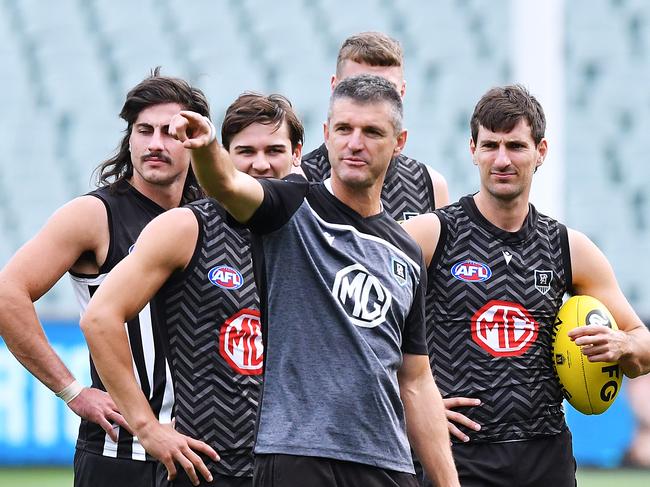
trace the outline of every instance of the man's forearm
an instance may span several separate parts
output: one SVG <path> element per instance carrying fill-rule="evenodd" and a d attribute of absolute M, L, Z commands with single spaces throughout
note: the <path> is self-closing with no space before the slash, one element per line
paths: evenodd
<path fill-rule="evenodd" d="M 11 304 L 5 305 L 0 313 L 0 332 L 8 349 L 26 369 L 54 393 L 58 393 L 73 381 L 74 377 L 49 343 L 37 317 L 31 300 L 27 300 L 27 305 L 23 304 L 24 299 L 19 296 L 13 296 Z"/>
<path fill-rule="evenodd" d="M 440 487 L 459 486 L 458 478 L 451 451 L 446 417 L 441 396 L 434 383 L 431 379 L 420 381 L 411 387 L 407 387 L 402 390 L 402 397 L 406 414 L 407 430 L 410 442 L 428 477 L 432 479 Z"/>

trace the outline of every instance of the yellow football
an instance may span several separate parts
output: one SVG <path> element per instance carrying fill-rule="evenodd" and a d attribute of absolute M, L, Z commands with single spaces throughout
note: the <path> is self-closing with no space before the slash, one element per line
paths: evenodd
<path fill-rule="evenodd" d="M 614 319 L 608 309 L 598 300 L 589 296 L 574 296 L 567 300 L 560 309 L 556 318 L 554 326 L 553 349 L 553 363 L 564 395 L 568 402 L 578 411 L 585 414 L 600 414 L 607 410 L 616 397 L 621 386 L 622 380 L 622 373 L 618 363 L 600 362 L 590 362 L 577 345 L 568 338 L 568 332 L 576 327 L 598 324 L 607 326 L 613 329 L 618 329 Z"/>

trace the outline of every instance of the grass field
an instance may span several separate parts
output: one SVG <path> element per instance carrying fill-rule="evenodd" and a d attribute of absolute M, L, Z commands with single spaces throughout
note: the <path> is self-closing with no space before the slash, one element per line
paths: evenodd
<path fill-rule="evenodd" d="M 0 487 L 72 487 L 72 473 L 71 469 L 53 468 L 11 468 L 0 469 Z M 578 486 L 583 487 L 650 487 L 650 470 L 588 470 L 578 470 Z"/>

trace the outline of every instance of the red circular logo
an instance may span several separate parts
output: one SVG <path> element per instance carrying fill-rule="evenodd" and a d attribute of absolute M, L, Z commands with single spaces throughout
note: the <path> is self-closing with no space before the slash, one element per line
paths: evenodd
<path fill-rule="evenodd" d="M 522 355 L 536 340 L 539 326 L 527 310 L 519 304 L 505 301 L 491 300 L 473 315 L 471 325 L 472 338 L 479 346 L 492 355 L 498 357 Z"/>
<path fill-rule="evenodd" d="M 236 372 L 246 375 L 258 375 L 262 374 L 263 356 L 263 348 L 261 332 L 260 314 L 258 310 L 250 309 L 242 309 L 224 322 L 220 329 L 219 347 L 221 355 Z"/>

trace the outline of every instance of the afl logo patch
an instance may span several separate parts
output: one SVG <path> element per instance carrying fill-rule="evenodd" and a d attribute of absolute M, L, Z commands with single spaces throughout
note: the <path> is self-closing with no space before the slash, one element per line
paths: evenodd
<path fill-rule="evenodd" d="M 486 264 L 470 260 L 466 260 L 456 263 L 451 269 L 451 273 L 456 279 L 468 282 L 480 282 L 488 280 L 492 276 L 492 271 Z"/>
<path fill-rule="evenodd" d="M 208 273 L 208 279 L 215 285 L 221 288 L 232 290 L 239 289 L 243 284 L 243 276 L 238 270 L 229 266 L 222 265 L 211 269 Z"/>

